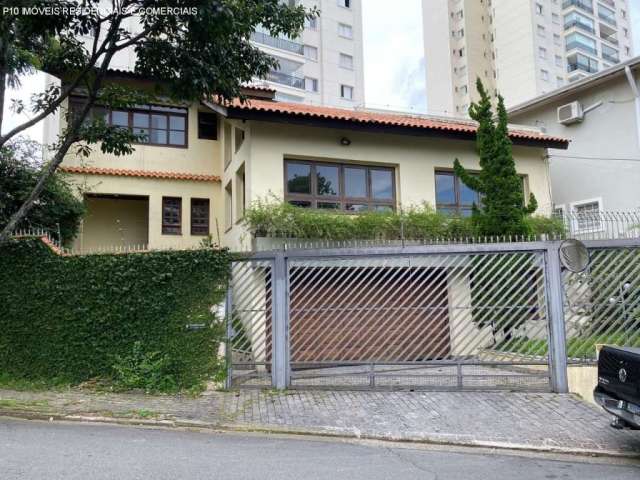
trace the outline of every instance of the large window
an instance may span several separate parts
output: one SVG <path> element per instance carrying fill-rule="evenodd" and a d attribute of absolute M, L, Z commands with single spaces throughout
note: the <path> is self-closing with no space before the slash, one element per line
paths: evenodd
<path fill-rule="evenodd" d="M 482 196 L 477 192 L 467 186 L 455 175 L 453 171 L 445 170 L 436 170 L 435 175 L 436 199 L 436 207 L 437 211 L 446 215 L 450 215 L 471 216 L 473 205 L 482 206 Z M 519 175 L 524 202 L 526 196 L 526 176 Z M 471 175 L 478 175 L 476 172 Z"/>
<path fill-rule="evenodd" d="M 436 205 L 437 211 L 449 215 L 471 216 L 473 204 L 480 205 L 480 195 L 462 183 L 458 177 L 452 172 L 448 171 L 436 171 L 435 175 L 436 197 Z"/>
<path fill-rule="evenodd" d="M 181 235 L 182 204 L 182 199 L 179 197 L 162 197 L 162 233 L 164 234 Z"/>
<path fill-rule="evenodd" d="M 209 199 L 199 198 L 191 198 L 191 235 L 208 235 L 210 231 L 209 219 L 210 203 Z"/>
<path fill-rule="evenodd" d="M 91 114 L 92 118 L 102 117 L 108 125 L 129 129 L 134 133 L 141 136 L 140 143 L 155 145 L 164 145 L 178 147 L 187 147 L 187 108 L 150 105 L 140 105 L 133 109 L 119 109 L 109 110 L 99 106 L 93 107 Z M 84 100 L 77 97 L 71 99 L 71 111 L 75 112 L 82 108 Z"/>
<path fill-rule="evenodd" d="M 388 211 L 395 209 L 395 177 L 393 168 L 330 163 L 323 163 L 287 160 L 285 164 L 285 183 L 286 199 L 289 203 L 301 207 L 356 212 L 369 210 Z"/>

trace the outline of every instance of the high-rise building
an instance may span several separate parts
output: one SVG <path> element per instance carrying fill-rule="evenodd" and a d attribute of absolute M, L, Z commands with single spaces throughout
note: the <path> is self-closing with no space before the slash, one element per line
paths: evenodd
<path fill-rule="evenodd" d="M 470 103 L 478 98 L 475 86 L 476 78 L 480 78 L 491 93 L 499 93 L 504 96 L 507 106 L 518 104 L 630 58 L 633 54 L 629 0 L 423 0 L 423 14 L 427 85 L 427 106 L 430 113 L 449 115 L 466 115 Z"/>
<path fill-rule="evenodd" d="M 255 45 L 278 60 L 279 68 L 269 73 L 265 83 L 276 89 L 276 98 L 280 100 L 351 108 L 364 105 L 364 93 L 362 11 L 361 0 L 292 0 L 288 3 L 300 3 L 307 7 L 316 6 L 321 13 L 319 17 L 307 22 L 301 36 L 295 39 L 270 36 L 268 32 L 259 29 L 253 34 L 252 39 Z"/>

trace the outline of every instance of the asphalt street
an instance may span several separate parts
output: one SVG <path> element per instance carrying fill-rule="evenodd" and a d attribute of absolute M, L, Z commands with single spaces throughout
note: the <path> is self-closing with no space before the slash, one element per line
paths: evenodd
<path fill-rule="evenodd" d="M 351 480 L 404 479 L 508 480 L 591 479 L 640 479 L 640 467 L 621 461 L 610 462 L 605 459 L 568 458 L 552 459 L 538 455 L 508 455 L 485 451 L 461 451 L 384 443 L 360 443 L 328 439 L 172 430 L 90 424 L 47 422 L 0 419 L 0 476 L 2 480 L 25 479 L 89 479 L 191 479 L 305 479 L 347 479 Z"/>

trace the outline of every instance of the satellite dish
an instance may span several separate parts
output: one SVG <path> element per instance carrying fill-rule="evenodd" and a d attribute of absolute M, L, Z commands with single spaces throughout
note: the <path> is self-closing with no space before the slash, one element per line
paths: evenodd
<path fill-rule="evenodd" d="M 584 243 L 575 239 L 566 239 L 560 246 L 559 251 L 560 261 L 563 266 L 568 270 L 575 273 L 579 273 L 585 270 L 589 265 L 590 259 L 588 250 Z"/>

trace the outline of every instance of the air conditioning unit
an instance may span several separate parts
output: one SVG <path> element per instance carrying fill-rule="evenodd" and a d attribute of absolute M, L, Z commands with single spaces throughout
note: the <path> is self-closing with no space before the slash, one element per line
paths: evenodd
<path fill-rule="evenodd" d="M 569 125 L 577 123 L 582 122 L 584 118 L 584 113 L 581 104 L 577 101 L 558 107 L 557 111 L 558 119 L 558 123 L 565 125 Z"/>

